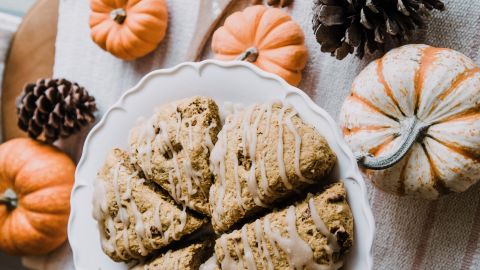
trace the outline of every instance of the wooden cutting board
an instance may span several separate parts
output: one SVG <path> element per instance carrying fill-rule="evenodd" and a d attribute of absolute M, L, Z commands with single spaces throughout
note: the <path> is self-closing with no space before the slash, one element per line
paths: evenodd
<path fill-rule="evenodd" d="M 26 14 L 15 35 L 12 42 L 10 52 L 6 62 L 2 90 L 2 97 L 1 112 L 3 125 L 2 130 L 4 140 L 25 136 L 25 133 L 18 129 L 16 122 L 16 98 L 20 93 L 26 83 L 34 82 L 39 78 L 52 76 L 53 69 L 58 13 L 58 6 L 59 0 L 38 0 L 27 14 Z"/>

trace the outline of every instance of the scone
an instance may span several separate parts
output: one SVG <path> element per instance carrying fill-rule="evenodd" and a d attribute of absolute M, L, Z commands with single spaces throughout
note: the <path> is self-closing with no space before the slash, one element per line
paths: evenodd
<path fill-rule="evenodd" d="M 206 215 L 211 215 L 208 200 L 209 189 L 213 181 L 213 175 L 209 167 L 209 158 L 210 152 L 217 139 L 217 134 L 221 127 L 217 105 L 211 98 L 203 97 L 193 97 L 165 105 L 158 108 L 153 116 L 146 120 L 141 122 L 131 130 L 129 140 L 132 162 L 138 164 L 145 174 L 146 178 L 155 182 L 168 192 L 177 203 L 184 204 L 189 208 Z"/>
<path fill-rule="evenodd" d="M 193 244 L 183 248 L 175 250 L 170 250 L 156 258 L 146 263 L 135 266 L 132 270 L 198 270 L 201 264 L 205 262 L 212 253 L 212 247 L 211 242 L 207 241 L 205 242 Z"/>
<path fill-rule="evenodd" d="M 215 253 L 222 269 L 334 269 L 342 268 L 344 255 L 353 246 L 353 219 L 351 211 L 346 199 L 346 194 L 342 183 L 337 183 L 321 194 L 308 198 L 299 204 L 277 212 L 272 213 L 231 233 L 222 235 L 215 243 Z"/>
<path fill-rule="evenodd" d="M 336 162 L 336 158 L 325 139 L 311 126 L 303 122 L 292 107 L 278 103 L 273 104 L 253 105 L 228 116 L 224 125 L 218 136 L 218 140 L 213 150 L 210 158 L 215 177 L 215 182 L 210 191 L 210 202 L 212 210 L 212 222 L 214 230 L 219 233 L 229 230 L 234 224 L 260 210 L 274 206 L 277 201 L 285 198 L 312 184 L 318 183 L 322 177 L 329 173 Z"/>
<path fill-rule="evenodd" d="M 102 248 L 107 255 L 116 261 L 128 261 L 148 255 L 153 251 L 166 246 L 170 243 L 194 232 L 201 228 L 208 221 L 193 216 L 184 208 L 180 208 L 174 204 L 173 200 L 154 183 L 143 179 L 141 173 L 135 170 L 134 166 L 130 164 L 127 152 L 119 149 L 113 149 L 109 154 L 94 183 L 94 217 L 98 223 L 101 239 Z"/>

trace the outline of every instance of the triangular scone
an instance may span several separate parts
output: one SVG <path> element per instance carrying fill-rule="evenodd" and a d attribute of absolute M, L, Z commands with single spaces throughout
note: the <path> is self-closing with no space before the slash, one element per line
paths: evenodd
<path fill-rule="evenodd" d="M 224 234 L 215 242 L 215 253 L 222 269 L 339 269 L 343 264 L 343 257 L 353 245 L 353 219 L 351 210 L 346 200 L 346 194 L 342 183 L 337 183 L 321 194 L 309 198 L 295 206 L 291 206 L 286 209 L 271 213 L 260 219 L 228 234 Z"/>
<path fill-rule="evenodd" d="M 94 217 L 98 223 L 101 239 L 102 248 L 107 255 L 116 261 L 128 261 L 148 255 L 153 251 L 166 246 L 170 243 L 192 233 L 202 227 L 207 221 L 193 216 L 184 208 L 182 209 L 175 205 L 172 199 L 154 183 L 144 180 L 140 174 L 129 161 L 128 153 L 119 149 L 113 149 L 109 154 L 94 183 Z"/>
<path fill-rule="evenodd" d="M 208 159 L 212 148 L 217 139 L 217 134 L 221 127 L 217 105 L 211 98 L 203 97 L 193 97 L 165 105 L 158 108 L 153 116 L 139 124 L 131 130 L 129 142 L 132 161 L 141 167 L 147 178 L 157 183 L 170 194 L 175 201 L 203 214 L 210 215 L 210 210 L 208 200 L 209 189 L 213 181 L 213 176 L 210 170 Z"/>
<path fill-rule="evenodd" d="M 212 252 L 212 243 L 209 241 L 200 243 L 196 243 L 180 249 L 174 250 L 170 250 L 156 258 L 143 264 L 142 264 L 136 266 L 131 270 L 198 270 L 203 263 L 211 256 Z"/>
<path fill-rule="evenodd" d="M 210 191 L 210 201 L 212 212 L 212 224 L 216 232 L 225 232 L 240 220 L 251 215 L 260 209 L 274 206 L 278 200 L 294 194 L 308 185 L 318 183 L 322 177 L 329 173 L 336 162 L 336 158 L 323 136 L 311 126 L 303 122 L 292 107 L 278 103 L 273 104 L 253 105 L 228 116 L 225 124 L 218 135 L 218 140 L 213 150 L 210 158 L 215 176 L 215 182 Z"/>

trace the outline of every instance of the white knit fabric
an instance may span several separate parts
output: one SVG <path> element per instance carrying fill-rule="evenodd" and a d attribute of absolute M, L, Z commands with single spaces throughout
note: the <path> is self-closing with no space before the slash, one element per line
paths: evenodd
<path fill-rule="evenodd" d="M 374 252 L 376 269 L 480 269 L 480 186 L 477 185 L 465 193 L 448 197 L 435 202 L 398 198 L 381 192 L 371 187 L 369 192 L 377 226 Z M 76 81 L 85 87 L 96 97 L 101 115 L 125 91 L 135 84 L 145 74 L 153 69 L 169 67 L 182 62 L 196 21 L 198 1 L 186 0 L 169 0 L 170 24 L 167 38 L 155 52 L 134 62 L 124 62 L 104 52 L 90 40 L 88 25 L 88 0 L 61 0 L 60 11 L 54 72 L 55 77 L 64 77 Z M 358 73 L 372 58 L 360 60 L 350 56 L 341 62 L 320 51 L 311 29 L 311 0 L 295 0 L 293 7 L 286 9 L 304 29 L 310 56 L 300 88 L 310 95 L 315 102 L 337 119 L 343 100 L 349 93 L 352 80 Z M 440 13 L 435 11 L 429 30 L 419 36 L 417 41 L 435 46 L 448 47 L 461 51 L 479 63 L 480 37 L 480 0 L 445 0 L 447 11 Z M 47 267 L 38 269 L 70 269 L 71 259 L 67 248 L 64 256 L 51 257 Z M 80 144 L 74 139 L 60 145 L 78 159 Z M 251 1 L 247 0 L 238 1 L 247 3 Z M 206 58 L 212 55 L 207 51 Z"/>

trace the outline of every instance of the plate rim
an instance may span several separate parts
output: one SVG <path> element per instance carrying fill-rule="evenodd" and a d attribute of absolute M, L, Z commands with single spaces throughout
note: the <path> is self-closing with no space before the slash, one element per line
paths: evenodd
<path fill-rule="evenodd" d="M 364 258 L 368 270 L 373 268 L 373 245 L 376 228 L 372 210 L 369 202 L 368 191 L 364 180 L 352 151 L 348 146 L 342 134 L 339 126 L 330 114 L 318 105 L 302 90 L 289 84 L 276 74 L 267 72 L 250 63 L 242 61 L 224 61 L 212 59 L 197 62 L 184 62 L 170 68 L 158 69 L 151 71 L 143 76 L 138 83 L 123 93 L 118 100 L 109 107 L 102 116 L 100 121 L 89 131 L 83 144 L 81 157 L 77 165 L 75 173 L 75 182 L 71 192 L 70 201 L 70 212 L 67 229 L 68 241 L 71 247 L 73 262 L 75 269 L 79 269 L 75 241 L 72 241 L 72 222 L 75 217 L 75 209 L 73 205 L 76 192 L 86 185 L 77 181 L 79 173 L 79 168 L 81 168 L 89 151 L 88 145 L 91 139 L 104 125 L 108 117 L 114 110 L 123 109 L 123 105 L 126 98 L 138 91 L 140 91 L 145 83 L 152 78 L 158 75 L 165 75 L 172 74 L 183 68 L 188 67 L 195 69 L 201 76 L 202 70 L 205 66 L 212 65 L 224 68 L 245 67 L 263 79 L 274 80 L 281 85 L 286 92 L 286 97 L 293 94 L 299 95 L 308 106 L 316 113 L 322 116 L 328 123 L 334 134 L 339 147 L 346 155 L 350 161 L 354 165 L 352 169 L 353 180 L 358 184 L 362 194 L 361 204 L 362 213 L 367 223 L 366 227 L 369 231 L 368 237 L 366 241 L 366 247 L 361 247 L 368 249 L 368 257 Z"/>

